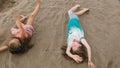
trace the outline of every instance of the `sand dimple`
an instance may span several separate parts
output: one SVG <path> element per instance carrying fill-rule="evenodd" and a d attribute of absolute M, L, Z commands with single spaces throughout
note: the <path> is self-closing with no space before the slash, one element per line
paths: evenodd
<path fill-rule="evenodd" d="M 0 12 L 4 12 L 8 10 L 12 7 L 13 7 L 13 6 L 15 2 L 14 0 L 0 0 Z"/>

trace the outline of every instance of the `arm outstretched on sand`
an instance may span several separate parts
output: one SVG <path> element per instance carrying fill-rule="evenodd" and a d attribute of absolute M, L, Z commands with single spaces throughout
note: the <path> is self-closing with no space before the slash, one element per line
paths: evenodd
<path fill-rule="evenodd" d="M 91 68 L 95 68 L 95 65 L 93 63 L 91 59 L 91 48 L 89 44 L 87 43 L 86 39 L 81 39 L 82 44 L 85 45 L 86 49 L 87 48 L 88 60 L 88 67 Z"/>
<path fill-rule="evenodd" d="M 6 45 L 1 47 L 0 48 L 0 52 L 4 51 L 8 49 L 8 46 Z"/>
<path fill-rule="evenodd" d="M 39 12 L 41 0 L 37 0 L 37 5 L 34 10 L 31 14 L 29 18 L 28 17 L 27 25 L 32 25 L 36 16 L 37 16 L 38 12 Z"/>

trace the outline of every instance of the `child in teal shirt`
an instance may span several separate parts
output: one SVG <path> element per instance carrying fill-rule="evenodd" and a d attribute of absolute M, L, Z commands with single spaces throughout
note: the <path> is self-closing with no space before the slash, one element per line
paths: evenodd
<path fill-rule="evenodd" d="M 76 12 L 77 8 L 81 6 L 79 5 L 77 5 L 73 7 L 68 11 L 68 14 L 70 19 L 68 23 L 68 32 L 67 45 L 66 54 L 71 58 L 78 63 L 82 62 L 83 60 L 84 62 L 84 57 L 78 54 L 79 52 L 79 51 L 83 50 L 87 52 L 88 60 L 88 64 L 89 68 L 95 68 L 95 66 L 92 61 L 91 58 L 91 48 L 84 37 L 84 32 L 82 27 L 80 23 L 80 21 L 78 17 L 79 16 L 80 16 L 89 10 L 88 8 L 84 8 L 80 11 Z M 83 49 L 84 48 L 86 49 Z"/>

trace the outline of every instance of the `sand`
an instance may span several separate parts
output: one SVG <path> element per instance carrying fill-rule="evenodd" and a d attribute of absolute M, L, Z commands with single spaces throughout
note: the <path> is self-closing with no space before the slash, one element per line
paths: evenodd
<path fill-rule="evenodd" d="M 85 7 L 90 8 L 90 11 L 87 15 L 87 13 L 80 17 L 81 23 L 84 29 L 85 33 L 85 37 L 89 43 L 92 49 L 92 59 L 97 68 L 120 68 L 120 58 L 119 60 L 120 54 L 120 45 L 119 43 L 120 39 L 119 34 L 120 36 L 120 8 L 119 10 L 120 4 L 120 0 L 42 0 L 40 11 L 35 20 L 35 25 L 34 23 L 35 31 L 34 35 L 31 41 L 31 42 L 35 46 L 26 53 L 21 55 L 11 55 L 8 51 L 2 52 L 0 52 L 0 68 L 88 68 L 87 65 L 87 61 L 82 64 L 77 64 L 71 61 L 67 60 L 62 56 L 62 52 L 61 48 L 64 43 L 65 41 L 66 43 L 67 31 L 67 24 L 68 18 L 67 11 L 73 6 L 77 4 L 81 4 L 81 7 Z M 29 15 L 34 9 L 36 5 L 36 1 L 34 0 L 7 0 L 7 3 L 4 3 L 4 7 L 1 7 L 0 16 L 0 46 L 2 46 L 6 44 L 11 36 L 10 31 L 10 27 L 11 29 L 14 25 L 15 27 L 15 22 L 12 17 L 12 13 L 16 10 L 18 10 L 21 14 L 25 15 Z M 0 6 L 3 2 L 0 0 Z"/>

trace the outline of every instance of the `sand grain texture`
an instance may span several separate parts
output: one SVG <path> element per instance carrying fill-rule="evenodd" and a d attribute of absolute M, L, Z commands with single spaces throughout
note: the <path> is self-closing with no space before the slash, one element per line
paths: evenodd
<path fill-rule="evenodd" d="M 120 68 L 120 58 L 119 60 L 120 55 L 119 50 L 120 52 L 120 45 L 119 43 L 120 39 L 119 34 L 120 36 L 120 8 L 119 10 L 120 4 L 120 0 L 71 0 L 42 0 L 40 11 L 35 20 L 35 24 L 34 25 L 35 29 L 35 33 L 31 41 L 34 45 L 35 46 L 26 53 L 22 55 L 10 55 L 8 51 L 2 52 L 0 54 L 0 68 L 88 68 L 86 62 L 82 64 L 77 64 L 71 61 L 67 60 L 61 55 L 62 51 L 61 52 L 61 47 L 66 40 L 67 30 L 67 24 L 68 18 L 67 11 L 73 6 L 77 4 L 79 4 L 83 7 L 87 7 L 91 9 L 90 10 L 89 14 L 84 14 L 84 15 L 80 17 L 81 21 L 81 23 L 85 31 L 85 36 L 91 46 L 92 50 L 92 59 L 96 66 L 96 68 Z M 8 3 L 12 6 L 8 7 L 10 6 L 1 7 L 0 10 L 0 46 L 2 46 L 8 42 L 8 40 L 7 39 L 11 37 L 10 30 L 10 28 L 14 26 L 15 22 L 12 17 L 12 13 L 16 10 L 18 10 L 21 14 L 25 15 L 29 15 L 34 9 L 37 3 L 33 0 L 16 0 L 11 3 Z M 2 0 L 0 0 L 0 4 L 2 4 Z"/>

